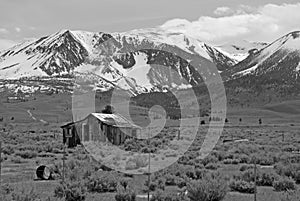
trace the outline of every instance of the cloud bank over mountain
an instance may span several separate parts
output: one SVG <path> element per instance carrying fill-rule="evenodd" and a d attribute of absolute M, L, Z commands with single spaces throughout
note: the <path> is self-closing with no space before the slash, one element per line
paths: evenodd
<path fill-rule="evenodd" d="M 215 17 L 207 16 L 201 16 L 197 21 L 190 21 L 183 19 L 176 19 L 170 20 L 163 24 L 161 28 L 183 33 L 199 39 L 203 41 L 217 44 L 221 44 L 230 41 L 244 39 L 256 41 L 265 41 L 269 42 L 288 32 L 300 29 L 299 20 L 300 22 L 300 3 L 295 4 L 285 4 L 279 5 L 273 4 L 269 4 L 256 8 L 245 5 L 241 5 L 236 8 L 225 7 L 219 7 L 214 11 Z"/>

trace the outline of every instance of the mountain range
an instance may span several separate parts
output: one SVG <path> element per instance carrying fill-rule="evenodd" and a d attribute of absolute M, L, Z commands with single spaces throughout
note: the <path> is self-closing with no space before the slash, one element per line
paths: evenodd
<path fill-rule="evenodd" d="M 253 80 L 258 83 L 299 84 L 300 63 L 300 32 L 292 32 L 269 44 L 257 42 L 239 41 L 218 46 L 211 45 L 179 33 L 164 30 L 144 29 L 120 33 L 110 33 L 63 30 L 54 34 L 35 40 L 29 40 L 8 49 L 0 52 L 0 91 L 8 90 L 30 92 L 40 91 L 42 87 L 46 90 L 60 90 L 62 82 L 72 81 L 72 85 L 68 83 L 69 89 L 84 84 L 94 90 L 104 91 L 115 87 L 137 94 L 154 91 L 164 91 L 170 89 L 180 90 L 200 85 L 205 81 L 212 82 L 217 78 L 219 72 L 224 82 L 234 82 L 236 79 L 239 84 L 243 80 L 250 85 Z M 39 86 L 32 84 L 35 79 L 47 83 L 51 80 L 51 85 L 46 86 Z M 54 88 L 53 83 L 57 83 Z"/>

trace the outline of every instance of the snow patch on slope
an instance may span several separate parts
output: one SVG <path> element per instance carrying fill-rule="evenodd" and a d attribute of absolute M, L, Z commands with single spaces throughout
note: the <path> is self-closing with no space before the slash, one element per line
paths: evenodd
<path fill-rule="evenodd" d="M 28 60 L 28 55 L 23 54 L 19 54 L 15 55 L 13 59 L 5 60 L 1 62 L 0 73 L 0 79 L 15 79 L 19 77 L 42 76 L 44 76 L 48 75 L 39 68 L 34 68 L 32 67 L 36 61 L 34 58 L 32 58 Z"/>
<path fill-rule="evenodd" d="M 234 74 L 233 75 L 233 76 L 240 75 L 244 76 L 245 75 L 253 73 L 256 69 L 257 69 L 258 65 L 256 65 L 252 67 L 242 71 L 238 72 Z"/>
<path fill-rule="evenodd" d="M 148 72 L 150 71 L 151 67 L 148 63 L 147 65 L 147 57 L 143 52 L 142 54 L 138 54 L 134 56 L 136 63 L 134 67 L 129 69 L 128 70 L 125 74 L 128 77 L 134 78 L 136 82 L 137 85 L 142 86 L 147 88 L 151 88 L 152 86 L 151 82 L 150 84 L 150 80 L 148 77 Z"/>
<path fill-rule="evenodd" d="M 226 56 L 233 59 L 237 62 L 239 62 L 245 59 L 249 56 L 249 53 L 230 53 L 225 51 L 221 48 L 219 47 L 215 47 L 217 50 Z"/>

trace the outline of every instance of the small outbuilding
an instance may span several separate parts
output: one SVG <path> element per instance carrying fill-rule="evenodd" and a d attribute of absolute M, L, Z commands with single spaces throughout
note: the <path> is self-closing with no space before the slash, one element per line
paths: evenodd
<path fill-rule="evenodd" d="M 125 118 L 119 114 L 94 113 L 91 113 L 85 118 L 79 121 L 73 122 L 68 123 L 62 126 L 61 127 L 63 131 L 63 143 L 66 144 L 69 148 L 74 147 L 83 142 L 90 141 L 110 142 L 115 145 L 122 145 L 127 138 L 137 137 L 141 133 L 141 128 Z"/>

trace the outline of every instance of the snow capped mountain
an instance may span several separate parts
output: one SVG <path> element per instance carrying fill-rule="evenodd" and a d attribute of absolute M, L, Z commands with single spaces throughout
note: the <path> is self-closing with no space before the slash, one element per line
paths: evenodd
<path fill-rule="evenodd" d="M 243 60 L 249 56 L 250 52 L 255 50 L 259 50 L 267 46 L 268 45 L 267 43 L 259 42 L 250 42 L 246 40 L 243 40 L 239 41 L 235 41 L 231 43 L 227 43 L 223 45 L 215 47 L 217 49 L 224 54 L 234 59 L 239 62 Z"/>
<path fill-rule="evenodd" d="M 60 75 L 63 73 L 70 73 L 74 68 L 74 66 L 80 65 L 88 54 L 87 50 L 83 46 L 83 45 L 76 40 L 73 35 L 70 31 L 62 31 L 55 34 L 51 35 L 47 37 L 43 37 L 35 41 L 28 41 L 22 44 L 13 47 L 5 51 L 0 57 L 0 79 L 14 79 L 23 77 L 42 76 L 53 76 Z"/>
<path fill-rule="evenodd" d="M 33 41 L 29 41 L 15 46 L 1 53 L 0 58 L 0 79 L 20 79 L 36 77 L 65 77 L 78 75 L 87 77 L 97 75 L 105 85 L 113 87 L 117 86 L 135 93 L 147 92 L 153 90 L 162 90 L 165 88 L 184 88 L 199 84 L 203 79 L 208 79 L 214 74 L 212 66 L 215 64 L 220 71 L 231 68 L 236 62 L 216 49 L 198 40 L 189 38 L 181 34 L 176 33 L 156 32 L 149 30 L 136 30 L 124 33 L 115 33 L 111 34 L 64 30 L 53 34 Z M 188 58 L 187 61 L 181 57 Z"/>
<path fill-rule="evenodd" d="M 104 91 L 113 88 L 120 88 L 135 94 L 153 91 L 164 91 L 168 89 L 184 89 L 201 84 L 205 80 L 213 82 L 216 74 L 220 73 L 225 81 L 251 76 L 260 77 L 267 81 L 274 81 L 283 82 L 299 80 L 300 66 L 300 32 L 293 32 L 268 45 L 261 43 L 242 41 L 217 47 L 212 46 L 183 34 L 165 29 L 156 28 L 128 31 L 130 32 L 108 34 L 101 32 L 96 33 L 92 32 L 63 30 L 54 34 L 35 40 L 26 41 L 0 53 L 0 80 L 6 86 L 0 86 L 2 91 L 6 87 L 16 90 L 23 87 L 21 81 L 13 85 L 14 80 L 26 80 L 27 84 L 37 80 L 46 83 L 51 83 L 46 88 L 56 91 L 59 87 L 59 83 L 67 87 L 68 91 L 72 86 L 77 87 L 83 84 L 95 90 Z M 39 90 L 38 86 L 32 85 L 34 89 Z M 239 60 L 248 55 L 243 61 Z M 49 86 L 54 83 L 55 87 Z"/>
<path fill-rule="evenodd" d="M 229 54 L 215 47 L 201 41 L 195 38 L 187 36 L 182 33 L 166 29 L 156 28 L 151 29 L 146 29 L 134 30 L 126 33 L 126 35 L 137 35 L 142 36 L 151 40 L 151 41 L 155 41 L 159 43 L 165 43 L 174 46 L 176 46 L 192 54 L 197 54 L 211 61 L 216 64 L 219 70 L 223 70 L 231 67 L 238 62 Z"/>
<path fill-rule="evenodd" d="M 300 32 L 292 32 L 280 38 L 264 48 L 259 51 L 254 51 L 244 60 L 228 71 L 227 75 L 231 76 L 234 78 L 239 78 L 248 75 L 253 75 L 258 78 L 259 77 L 267 80 L 265 81 L 273 82 L 288 83 L 298 81 L 300 73 L 299 69 L 300 63 Z"/>

